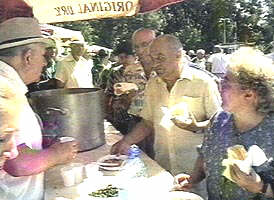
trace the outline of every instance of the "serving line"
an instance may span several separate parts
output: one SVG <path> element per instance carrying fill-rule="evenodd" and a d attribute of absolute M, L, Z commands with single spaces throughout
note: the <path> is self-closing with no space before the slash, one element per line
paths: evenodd
<path fill-rule="evenodd" d="M 60 165 L 52 168 L 48 170 L 45 174 L 45 200 L 50 200 L 69 199 L 75 200 L 79 199 L 79 191 L 77 188 L 80 184 L 69 187 L 65 187 L 61 176 L 60 169 L 66 166 L 69 166 L 70 164 Z M 97 161 L 100 158 L 108 154 L 109 154 L 111 146 L 120 139 L 122 136 L 116 133 L 106 132 L 106 144 L 98 148 L 89 151 L 83 152 L 78 154 L 74 162 L 79 163 L 86 164 Z M 143 151 L 140 158 L 144 163 L 147 169 L 148 178 L 154 182 L 163 183 L 160 187 L 164 187 L 168 185 L 167 182 L 173 182 L 173 176 L 159 165 L 157 162 L 148 157 Z M 110 175 L 109 172 L 104 172 L 104 175 Z"/>

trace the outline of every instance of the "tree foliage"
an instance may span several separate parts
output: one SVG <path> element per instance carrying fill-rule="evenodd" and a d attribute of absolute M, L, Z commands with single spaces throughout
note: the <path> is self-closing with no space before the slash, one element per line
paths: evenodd
<path fill-rule="evenodd" d="M 60 26 L 71 29 L 82 31 L 85 38 L 90 44 L 96 44 L 111 48 L 115 47 L 118 41 L 130 39 L 133 32 L 137 29 L 143 27 L 151 28 L 157 30 L 159 34 L 165 33 L 172 34 L 180 38 L 186 49 L 196 49 L 203 48 L 209 51 L 216 44 L 223 43 L 225 38 L 227 43 L 241 42 L 244 43 L 254 43 L 267 52 L 269 44 L 273 39 L 274 27 L 274 4 L 273 0 L 186 0 L 186 1 L 162 9 L 154 13 L 139 15 L 132 17 L 128 17 L 116 19 L 105 19 L 57 24 Z M 226 33 L 224 39 L 224 32 Z"/>
<path fill-rule="evenodd" d="M 117 41 L 123 40 L 127 40 L 131 39 L 132 33 L 136 30 L 143 27 L 151 28 L 157 30 L 161 30 L 161 26 L 163 26 L 164 21 L 158 13 L 150 13 L 152 14 L 141 15 L 116 19 L 108 19 L 92 20 L 79 22 L 63 23 L 58 25 L 60 26 L 74 30 L 80 30 L 84 36 L 87 42 L 91 44 L 95 44 L 111 48 L 117 44 Z"/>

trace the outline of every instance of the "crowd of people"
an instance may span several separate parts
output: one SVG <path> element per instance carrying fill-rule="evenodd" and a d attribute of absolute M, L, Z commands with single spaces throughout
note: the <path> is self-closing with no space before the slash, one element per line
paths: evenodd
<path fill-rule="evenodd" d="M 43 200 L 44 172 L 55 165 L 71 162 L 76 156 L 78 148 L 75 141 L 64 143 L 57 142 L 43 150 L 41 129 L 36 116 L 29 104 L 26 95 L 28 89 L 33 90 L 60 88 L 82 88 L 101 87 L 105 92 L 106 119 L 123 134 L 123 138 L 111 147 L 111 154 L 128 154 L 131 144 L 138 144 L 145 152 L 165 169 L 176 176 L 175 190 L 199 192 L 196 186 L 205 178 L 207 194 L 202 196 L 211 200 L 274 199 L 274 146 L 274 62 L 260 51 L 250 47 L 243 47 L 228 56 L 218 47 L 213 48 L 213 54 L 206 58 L 204 49 L 192 50 L 186 52 L 181 41 L 175 36 L 168 34 L 157 36 L 154 30 L 142 28 L 135 31 L 129 41 L 120 41 L 112 53 L 118 58 L 116 65 L 106 59 L 109 55 L 101 51 L 102 57 L 93 58 L 85 47 L 86 43 L 78 40 L 69 42 L 70 53 L 59 60 L 55 57 L 58 52 L 52 40 L 43 36 L 37 21 L 32 18 L 19 17 L 6 20 L 0 24 L 0 131 L 0 198 L 4 200 Z M 238 164 L 232 163 L 229 168 L 231 180 L 223 175 L 224 169 L 223 162 L 227 157 L 227 150 L 236 145 L 242 145 L 247 152 L 254 144 L 261 149 L 267 159 L 262 163 L 250 166 L 250 173 L 245 173 Z M 103 79 L 106 66 L 112 71 Z M 255 155 L 252 163 L 257 163 Z"/>
<path fill-rule="evenodd" d="M 195 54 L 195 51 L 193 50 L 189 50 L 187 53 L 187 57 L 190 62 L 197 64 L 197 66 L 210 72 L 217 76 L 217 77 L 222 78 L 226 72 L 227 66 L 228 66 L 229 58 L 230 54 L 225 54 L 223 49 L 217 45 L 213 47 L 213 53 L 209 54 L 208 55 L 204 49 L 198 49 Z"/>

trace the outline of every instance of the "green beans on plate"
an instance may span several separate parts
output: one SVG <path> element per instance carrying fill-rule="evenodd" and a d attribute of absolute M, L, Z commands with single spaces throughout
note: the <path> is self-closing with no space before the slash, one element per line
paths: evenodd
<path fill-rule="evenodd" d="M 106 188 L 100 189 L 96 191 L 89 194 L 89 196 L 98 197 L 104 198 L 113 197 L 118 197 L 118 190 L 119 190 L 118 188 L 113 186 L 110 183 Z"/>

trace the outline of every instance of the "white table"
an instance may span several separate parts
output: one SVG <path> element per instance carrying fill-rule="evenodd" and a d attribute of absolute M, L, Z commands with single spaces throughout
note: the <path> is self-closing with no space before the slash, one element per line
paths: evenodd
<path fill-rule="evenodd" d="M 159 165 L 158 163 L 150 158 L 144 153 L 142 151 L 141 158 L 147 168 L 148 180 L 156 186 L 156 190 L 150 193 L 157 193 L 148 199 L 155 199 L 156 195 L 158 195 L 157 200 L 163 199 L 166 200 L 178 199 L 178 196 L 182 197 L 183 195 L 186 199 L 197 200 L 203 200 L 199 196 L 192 193 L 184 192 L 174 192 L 167 197 L 169 198 L 161 198 L 161 192 L 168 191 L 170 187 L 173 183 L 173 176 Z M 45 174 L 45 200 L 67 200 L 65 199 L 73 200 L 87 200 L 85 199 L 80 198 L 77 188 L 80 185 L 76 185 L 71 187 L 65 187 L 60 173 L 60 169 L 67 165 L 59 165 L 48 170 Z M 80 152 L 74 162 L 86 164 L 96 161 L 101 157 L 105 155 L 109 154 L 111 146 L 116 142 L 120 140 L 122 136 L 108 123 L 105 123 L 106 144 L 96 149 L 81 153 Z M 149 186 L 143 184 L 143 190 L 149 191 Z M 110 172 L 104 172 L 104 175 L 111 175 Z M 140 191 L 141 193 L 145 191 Z"/>
<path fill-rule="evenodd" d="M 60 165 L 48 170 L 45 174 L 45 200 L 52 200 L 59 199 L 56 197 L 64 197 L 70 199 L 76 199 L 80 197 L 77 191 L 77 185 L 70 187 L 65 187 L 60 173 L 60 169 L 66 165 Z M 108 133 L 110 134 L 106 134 L 106 144 L 96 149 L 78 154 L 77 159 L 73 162 L 79 162 L 85 164 L 95 161 L 101 157 L 105 155 L 109 154 L 110 148 L 112 144 L 113 144 L 121 138 L 121 136 L 114 134 Z M 173 179 L 172 175 L 161 167 L 155 161 L 151 159 L 144 153 L 142 153 L 141 158 L 147 167 L 148 177 L 156 180 L 160 182 L 163 181 L 163 184 L 165 184 L 169 181 L 172 181 Z"/>

